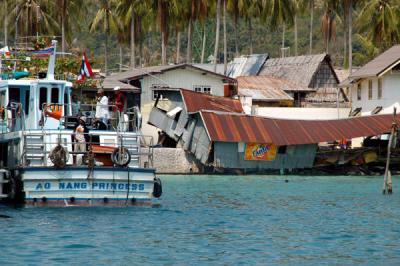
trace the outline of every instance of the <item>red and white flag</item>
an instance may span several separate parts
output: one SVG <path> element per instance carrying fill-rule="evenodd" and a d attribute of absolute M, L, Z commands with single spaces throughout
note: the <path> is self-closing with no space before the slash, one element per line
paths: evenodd
<path fill-rule="evenodd" d="M 78 83 L 84 80 L 86 76 L 87 77 L 93 77 L 93 73 L 90 65 L 86 55 L 87 54 L 83 53 L 81 65 L 79 72 L 79 74 L 77 80 Z"/>

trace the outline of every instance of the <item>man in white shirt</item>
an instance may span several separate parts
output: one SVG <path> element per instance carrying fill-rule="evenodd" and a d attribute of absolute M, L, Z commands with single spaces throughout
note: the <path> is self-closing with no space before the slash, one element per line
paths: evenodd
<path fill-rule="evenodd" d="M 108 99 L 106 95 L 105 97 L 104 91 L 103 89 L 99 89 L 97 92 L 97 100 L 95 117 L 98 121 L 99 120 L 107 126 L 108 121 L 109 117 L 109 112 Z"/>

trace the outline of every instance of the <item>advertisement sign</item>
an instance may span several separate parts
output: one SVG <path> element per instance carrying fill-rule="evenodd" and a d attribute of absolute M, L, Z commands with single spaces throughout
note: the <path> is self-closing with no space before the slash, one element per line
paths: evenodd
<path fill-rule="evenodd" d="M 274 144 L 270 144 L 250 143 L 246 143 L 245 151 L 244 156 L 245 156 L 244 160 L 275 160 L 277 152 L 277 148 Z"/>

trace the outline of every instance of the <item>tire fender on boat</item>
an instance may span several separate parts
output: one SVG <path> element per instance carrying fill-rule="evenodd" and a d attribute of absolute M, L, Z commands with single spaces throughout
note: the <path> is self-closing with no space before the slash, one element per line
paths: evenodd
<path fill-rule="evenodd" d="M 159 198 L 162 194 L 162 185 L 161 181 L 157 176 L 156 178 L 155 176 L 154 181 L 153 195 L 155 198 Z"/>
<path fill-rule="evenodd" d="M 59 144 L 58 145 L 51 149 L 50 153 L 49 154 L 49 158 L 54 165 L 54 166 L 58 168 L 62 168 L 65 167 L 69 157 L 68 152 L 64 147 Z"/>
<path fill-rule="evenodd" d="M 122 146 L 115 149 L 114 150 L 111 156 L 112 161 L 115 165 L 124 167 L 128 165 L 129 164 L 131 160 L 131 156 L 129 151 L 126 147 Z"/>

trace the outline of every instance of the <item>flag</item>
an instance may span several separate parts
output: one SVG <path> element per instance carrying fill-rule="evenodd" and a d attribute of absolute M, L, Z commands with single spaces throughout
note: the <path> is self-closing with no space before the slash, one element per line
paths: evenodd
<path fill-rule="evenodd" d="M 48 56 L 52 54 L 53 54 L 54 50 L 54 46 L 52 46 L 39 50 L 33 51 L 33 55 L 36 56 L 41 57 Z"/>
<path fill-rule="evenodd" d="M 79 82 L 83 81 L 85 77 L 93 77 L 93 73 L 90 65 L 86 55 L 87 54 L 83 53 L 82 60 L 79 72 L 78 79 L 77 77 L 77 82 Z"/>

